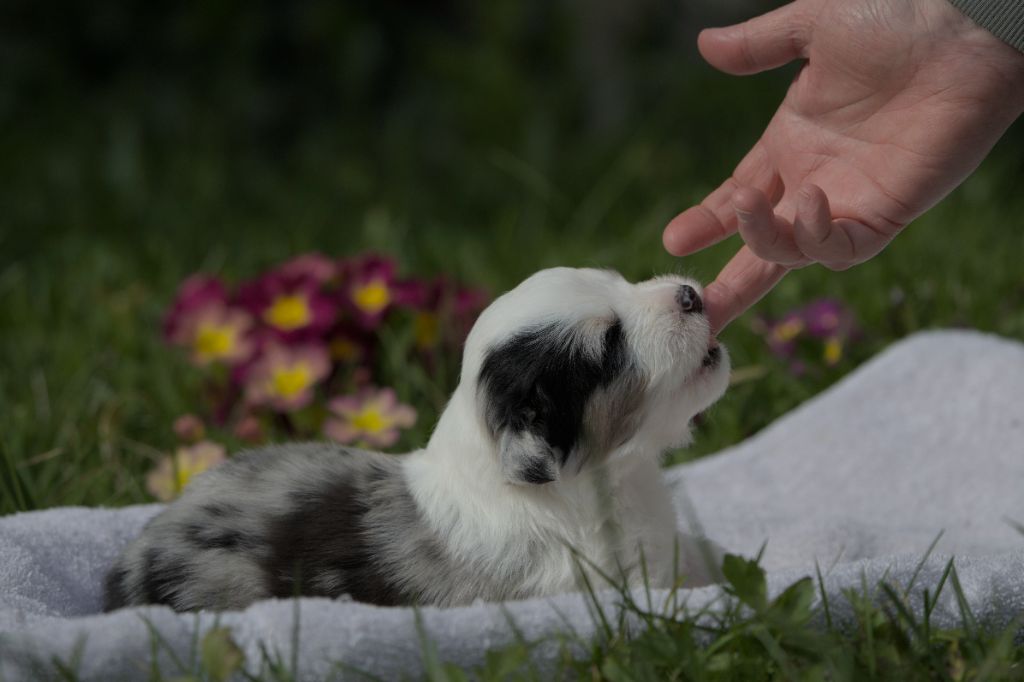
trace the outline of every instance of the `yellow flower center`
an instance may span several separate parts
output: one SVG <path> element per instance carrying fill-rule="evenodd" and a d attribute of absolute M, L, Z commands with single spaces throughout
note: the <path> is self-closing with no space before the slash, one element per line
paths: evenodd
<path fill-rule="evenodd" d="M 792 340 L 803 331 L 804 325 L 802 321 L 798 319 L 793 319 L 776 325 L 772 331 L 772 335 L 776 341 L 784 342 Z"/>
<path fill-rule="evenodd" d="M 192 477 L 203 471 L 206 467 L 190 467 L 178 460 L 175 473 L 175 492 L 180 493 L 190 481 Z"/>
<path fill-rule="evenodd" d="M 146 490 L 161 501 L 168 501 L 178 496 L 194 477 L 224 460 L 224 449 L 215 443 L 204 442 L 192 447 L 180 447 L 173 454 L 161 461 L 157 467 L 146 476 Z"/>
<path fill-rule="evenodd" d="M 378 280 L 374 280 L 353 289 L 353 300 L 358 307 L 365 312 L 371 314 L 375 314 L 380 312 L 385 309 L 390 302 L 390 292 L 385 282 Z"/>
<path fill-rule="evenodd" d="M 276 297 L 264 313 L 264 319 L 269 324 L 284 331 L 290 331 L 308 326 L 313 318 L 308 299 L 304 296 L 296 294 L 289 294 Z"/>
<path fill-rule="evenodd" d="M 368 433 L 378 433 L 390 427 L 392 421 L 386 417 L 378 410 L 372 407 L 367 408 L 353 416 L 351 422 L 353 426 L 361 431 Z"/>
<path fill-rule="evenodd" d="M 348 339 L 342 338 L 337 338 L 330 343 L 330 350 L 333 357 L 338 360 L 347 361 L 357 360 L 360 354 L 360 349 L 355 343 Z"/>
<path fill-rule="evenodd" d="M 234 328 L 227 326 L 221 326 L 213 324 L 203 324 L 198 328 L 194 342 L 195 350 L 200 358 L 207 360 L 228 356 L 235 349 L 237 332 Z"/>
<path fill-rule="evenodd" d="M 434 347 L 437 343 L 439 335 L 439 319 L 436 314 L 427 312 L 421 312 L 414 318 L 414 336 L 416 345 L 422 349 L 426 349 Z"/>
<path fill-rule="evenodd" d="M 284 398 L 292 398 L 308 388 L 312 382 L 312 373 L 306 363 L 299 363 L 292 366 L 278 369 L 273 372 L 271 382 L 272 392 Z"/>
<path fill-rule="evenodd" d="M 835 365 L 841 359 L 842 353 L 842 346 L 841 342 L 838 338 L 832 337 L 827 340 L 825 344 L 823 353 L 826 363 L 830 365 Z"/>

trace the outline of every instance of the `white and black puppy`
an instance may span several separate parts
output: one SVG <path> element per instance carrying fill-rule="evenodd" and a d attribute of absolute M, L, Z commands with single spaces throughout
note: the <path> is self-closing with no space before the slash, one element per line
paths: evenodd
<path fill-rule="evenodd" d="M 240 608 L 262 598 L 300 595 L 342 596 L 383 605 L 429 604 L 442 605 L 531 597 L 578 589 L 581 566 L 641 584 L 641 556 L 651 586 L 670 586 L 677 568 L 688 585 L 707 583 L 713 574 L 701 541 L 677 534 L 673 508 L 659 468 L 659 454 L 690 439 L 690 419 L 713 403 L 725 390 L 729 369 L 726 351 L 712 339 L 696 282 L 670 275 L 633 285 L 612 271 L 558 268 L 539 272 L 488 306 L 467 338 L 460 381 L 426 448 L 404 456 L 366 452 L 329 444 L 281 445 L 245 453 L 196 478 L 179 499 L 153 519 L 111 570 L 107 582 L 107 609 L 150 603 L 166 604 L 178 610 Z"/>

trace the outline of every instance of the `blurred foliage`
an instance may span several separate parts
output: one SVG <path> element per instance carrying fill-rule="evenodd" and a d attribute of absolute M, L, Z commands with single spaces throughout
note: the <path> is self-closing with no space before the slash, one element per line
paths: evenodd
<path fill-rule="evenodd" d="M 633 279 L 673 270 L 710 280 L 737 246 L 730 241 L 680 262 L 661 251 L 660 233 L 667 220 L 714 189 L 759 135 L 781 98 L 794 69 L 734 80 L 701 63 L 692 40 L 700 27 L 752 15 L 772 4 L 761 0 L 675 2 L 667 0 L 457 0 L 173 2 L 2 0 L 0 15 L 0 513 L 61 505 L 147 502 L 142 475 L 173 445 L 172 418 L 192 409 L 203 378 L 160 342 L 160 317 L 182 278 L 200 269 L 239 281 L 304 250 L 344 256 L 372 249 L 396 255 L 407 274 L 447 274 L 498 293 L 536 269 L 557 264 L 614 267 Z M 1024 154 L 1024 125 L 1018 122 L 973 178 L 869 263 L 842 274 L 811 267 L 790 275 L 753 313 L 773 320 L 817 297 L 837 298 L 855 314 L 860 332 L 836 366 L 794 376 L 744 318 L 724 333 L 740 380 L 698 425 L 696 445 L 674 462 L 734 444 L 820 391 L 889 344 L 921 328 L 967 326 L 1024 340 Z M 904 610 L 905 596 L 881 602 L 849 594 L 856 618 L 845 634 L 809 618 L 810 581 L 801 581 L 768 603 L 760 569 L 737 561 L 728 577 L 737 605 L 710 631 L 689 619 L 656 619 L 633 607 L 646 626 L 632 635 L 614 632 L 573 669 L 589 679 L 667 679 L 684 669 L 708 679 L 1003 679 L 1019 673 L 1021 654 L 1008 635 L 934 631 Z M 409 368 L 400 338 L 384 361 L 400 395 L 420 408 L 421 420 L 404 445 L 422 444 L 450 389 Z M 226 678 L 241 660 L 226 630 L 215 630 L 200 643 L 199 677 Z M 476 677 L 499 680 L 522 671 L 527 649 L 520 643 L 489 655 Z M 431 679 L 464 679 L 467 675 L 433 660 Z M 286 665 L 277 664 L 266 679 L 291 679 Z"/>
<path fill-rule="evenodd" d="M 170 422 L 189 409 L 197 380 L 159 344 L 159 317 L 183 277 L 199 269 L 239 280 L 307 249 L 340 256 L 372 249 L 395 255 L 409 273 L 444 273 L 498 293 L 538 268 L 557 264 L 614 267 L 633 279 L 678 270 L 709 281 L 737 246 L 730 241 L 680 262 L 662 251 L 659 234 L 669 218 L 713 190 L 759 135 L 783 94 L 793 68 L 736 80 L 702 64 L 692 41 L 698 27 L 756 13 L 768 3 L 575 0 L 324 2 L 27 2 L 0 2 L 0 469 L 0 512 L 62 504 L 142 502 L 141 474 L 173 441 Z M 921 328 L 964 325 L 1024 339 L 1022 149 L 1024 126 L 1018 123 L 973 178 L 872 262 L 840 275 L 812 267 L 792 274 L 758 308 L 772 318 L 816 297 L 836 297 L 854 310 L 864 334 L 835 370 L 811 379 L 791 376 L 742 319 L 724 334 L 737 367 L 757 370 L 732 389 L 701 425 L 693 453 L 707 453 L 739 441 L 825 387 L 887 344 Z M 421 425 L 405 445 L 421 443 L 450 386 L 427 386 L 396 363 L 391 368 L 401 397 L 421 407 Z"/>
<path fill-rule="evenodd" d="M 709 72 L 693 73 L 693 45 L 676 40 L 686 17 L 678 3 L 646 3 L 627 33 L 595 45 L 609 31 L 586 30 L 586 8 L 559 2 L 428 2 L 101 3 L 12 6 L 1 26 L 0 150 L 15 173 L 3 191 L 6 220 L 24 229 L 58 235 L 74 229 L 131 240 L 165 233 L 207 235 L 220 230 L 276 240 L 281 229 L 319 238 L 351 229 L 353 215 L 378 206 L 424 230 L 440 229 L 447 235 L 513 226 L 495 223 L 495 217 L 514 207 L 513 221 L 546 225 L 599 220 L 619 202 L 621 167 L 644 173 L 631 184 L 678 185 L 678 178 L 720 156 L 721 139 L 692 133 L 745 120 L 747 129 L 770 113 L 772 101 L 755 82 L 749 100 L 761 104 L 728 114 L 727 98 L 707 102 Z M 589 55 L 607 53 L 610 73 L 594 72 Z M 7 244 L 8 253 L 40 246 L 37 235 L 28 244 Z M 619 81 L 618 96 L 601 98 L 611 80 Z M 613 121 L 602 114 L 608 108 L 619 112 Z M 713 179 L 727 168 L 708 168 Z"/>

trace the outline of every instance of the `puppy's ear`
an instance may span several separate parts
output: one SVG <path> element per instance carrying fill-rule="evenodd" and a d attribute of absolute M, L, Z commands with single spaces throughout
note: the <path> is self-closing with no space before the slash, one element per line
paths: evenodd
<path fill-rule="evenodd" d="M 551 396 L 543 389 L 544 378 L 534 372 L 525 372 L 521 370 L 516 373 L 517 382 L 509 377 L 502 383 L 502 394 L 492 393 L 489 414 L 489 420 L 495 432 L 501 466 L 506 478 L 510 483 L 539 485 L 556 481 L 567 453 L 563 452 L 552 443 L 546 425 L 557 418 Z"/>
<path fill-rule="evenodd" d="M 605 381 L 601 360 L 575 350 L 567 339 L 572 338 L 554 325 L 526 330 L 487 351 L 480 373 L 478 390 L 488 428 L 496 442 L 502 468 L 508 480 L 513 483 L 541 484 L 555 481 L 580 438 L 584 408 L 594 390 Z"/>

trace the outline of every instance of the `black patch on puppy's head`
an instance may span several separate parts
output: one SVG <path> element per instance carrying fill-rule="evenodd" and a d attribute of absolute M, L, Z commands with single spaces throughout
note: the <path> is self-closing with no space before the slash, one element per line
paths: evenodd
<path fill-rule="evenodd" d="M 595 357 L 572 345 L 573 334 L 555 324 L 525 330 L 486 352 L 479 378 L 479 388 L 485 407 L 485 419 L 489 429 L 498 442 L 503 467 L 509 480 L 515 483 L 541 484 L 554 481 L 581 437 L 583 417 L 588 401 L 596 390 L 611 383 L 624 369 L 627 355 L 625 337 L 620 320 L 616 320 L 604 332 L 600 357 Z"/>

